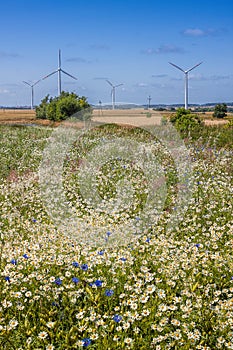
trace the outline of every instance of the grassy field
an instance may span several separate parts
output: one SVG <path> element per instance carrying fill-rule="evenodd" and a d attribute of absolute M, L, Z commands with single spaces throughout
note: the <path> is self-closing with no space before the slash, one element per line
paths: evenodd
<path fill-rule="evenodd" d="M 81 133 L 73 133 L 72 128 L 61 131 L 57 128 L 36 126 L 0 125 L 0 238 L 0 350 L 73 350 L 85 348 L 99 350 L 151 349 L 194 350 L 233 349 L 233 214 L 233 162 L 232 127 L 223 126 L 203 127 L 198 132 L 171 138 L 168 143 L 164 143 L 152 132 L 136 127 L 109 124 Z M 127 116 L 124 123 L 137 120 L 141 123 L 150 120 L 159 120 L 157 114 L 151 116 L 143 115 L 146 111 L 131 112 L 111 111 L 107 114 L 110 120 Z M 33 115 L 29 112 L 8 112 L 3 122 L 34 124 Z M 96 110 L 95 119 L 105 117 Z"/>

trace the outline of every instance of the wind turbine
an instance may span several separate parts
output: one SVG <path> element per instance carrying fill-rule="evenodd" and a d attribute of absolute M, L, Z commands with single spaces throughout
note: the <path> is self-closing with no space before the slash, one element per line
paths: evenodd
<path fill-rule="evenodd" d="M 77 78 L 68 73 L 61 68 L 61 51 L 59 48 L 58 57 L 58 66 L 57 70 L 56 70 L 42 78 L 42 80 L 43 80 L 49 77 L 54 74 L 58 73 L 58 97 L 61 93 L 61 72 L 74 79 L 77 80 Z"/>
<path fill-rule="evenodd" d="M 41 79 L 32 84 L 28 82 L 24 81 L 22 82 L 25 84 L 26 84 L 31 87 L 31 108 L 33 111 L 34 105 L 34 86 L 41 81 Z"/>
<path fill-rule="evenodd" d="M 197 64 L 191 68 L 187 70 L 183 70 L 182 68 L 178 66 L 173 63 L 169 62 L 169 64 L 170 64 L 181 71 L 185 74 L 185 109 L 188 109 L 188 73 L 192 70 L 199 66 L 199 65 L 203 63 L 204 62 L 201 62 Z"/>
<path fill-rule="evenodd" d="M 105 81 L 112 87 L 111 91 L 112 101 L 112 108 L 114 111 L 115 107 L 115 89 L 118 87 L 123 85 L 122 83 L 117 85 L 114 85 L 108 80 Z"/>

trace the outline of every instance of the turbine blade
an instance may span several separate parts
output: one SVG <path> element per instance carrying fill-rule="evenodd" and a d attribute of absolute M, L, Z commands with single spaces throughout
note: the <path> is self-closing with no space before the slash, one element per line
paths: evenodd
<path fill-rule="evenodd" d="M 120 84 L 116 85 L 115 84 L 115 88 L 123 85 L 123 83 Z"/>
<path fill-rule="evenodd" d="M 61 68 L 61 49 L 59 49 L 58 56 L 58 68 Z"/>
<path fill-rule="evenodd" d="M 65 71 L 61 69 L 60 68 L 61 72 L 62 72 L 68 76 L 69 76 L 74 79 L 76 80 L 78 79 Z"/>
<path fill-rule="evenodd" d="M 42 80 L 43 80 L 58 72 L 58 70 L 55 71 L 49 74 L 42 78 Z"/>
<path fill-rule="evenodd" d="M 42 80 L 40 78 L 39 80 L 35 82 L 32 86 L 34 86 Z"/>
<path fill-rule="evenodd" d="M 185 72 L 189 72 L 203 63 L 204 62 L 201 62 L 197 64 Z"/>
<path fill-rule="evenodd" d="M 26 85 L 33 86 L 31 84 L 25 81 L 22 82 L 26 84 L 28 84 Z"/>
<path fill-rule="evenodd" d="M 170 62 L 168 63 L 180 70 L 184 73 L 186 72 L 180 67 Z"/>
<path fill-rule="evenodd" d="M 113 84 L 108 80 L 105 81 L 109 84 L 109 85 L 113 87 Z"/>

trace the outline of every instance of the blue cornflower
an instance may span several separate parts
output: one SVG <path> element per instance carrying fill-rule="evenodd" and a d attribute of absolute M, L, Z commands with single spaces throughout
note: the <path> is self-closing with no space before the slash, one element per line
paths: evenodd
<path fill-rule="evenodd" d="M 102 255 L 100 256 L 104 255 L 104 250 L 100 251 L 99 250 L 98 255 Z"/>
<path fill-rule="evenodd" d="M 10 278 L 11 277 L 7 276 L 5 278 L 6 281 L 10 282 Z"/>
<path fill-rule="evenodd" d="M 233 276 L 232 275 L 231 280 L 233 280 Z"/>
<path fill-rule="evenodd" d="M 78 279 L 80 278 L 74 277 L 72 278 L 72 282 L 76 283 L 75 284 L 79 283 L 80 280 Z"/>
<path fill-rule="evenodd" d="M 37 220 L 33 218 L 32 221 L 35 223 Z"/>
<path fill-rule="evenodd" d="M 149 243 L 150 242 L 150 238 L 147 238 L 146 241 L 146 243 Z"/>
<path fill-rule="evenodd" d="M 56 285 L 61 285 L 62 284 L 62 280 L 60 278 L 56 278 L 54 282 Z"/>
<path fill-rule="evenodd" d="M 122 261 L 126 261 L 127 259 L 123 257 L 119 259 Z"/>
<path fill-rule="evenodd" d="M 199 248 L 200 246 L 200 244 L 195 244 L 195 247 Z"/>
<path fill-rule="evenodd" d="M 81 341 L 83 342 L 83 347 L 89 347 L 87 346 L 91 345 L 91 339 L 89 338 L 85 338 Z"/>
<path fill-rule="evenodd" d="M 75 267 L 79 267 L 79 263 L 78 262 L 74 262 L 71 264 Z"/>
<path fill-rule="evenodd" d="M 101 287 L 103 282 L 102 281 L 97 279 L 94 283 L 97 287 Z"/>
<path fill-rule="evenodd" d="M 107 231 L 106 235 L 109 237 L 111 234 L 111 232 L 109 231 Z"/>
<path fill-rule="evenodd" d="M 86 264 L 82 264 L 81 267 L 82 270 L 87 271 L 88 269 L 88 265 Z"/>
<path fill-rule="evenodd" d="M 114 291 L 110 289 L 106 289 L 105 291 L 105 295 L 108 296 L 112 296 L 114 293 Z"/>
<path fill-rule="evenodd" d="M 114 314 L 113 320 L 118 323 L 119 322 L 122 320 L 122 316 L 121 316 L 117 314 L 115 316 Z"/>
<path fill-rule="evenodd" d="M 28 259 L 29 258 L 27 254 L 25 254 L 22 256 L 26 259 Z"/>
<path fill-rule="evenodd" d="M 10 262 L 14 265 L 18 264 L 17 263 L 17 260 L 16 259 L 12 259 Z"/>

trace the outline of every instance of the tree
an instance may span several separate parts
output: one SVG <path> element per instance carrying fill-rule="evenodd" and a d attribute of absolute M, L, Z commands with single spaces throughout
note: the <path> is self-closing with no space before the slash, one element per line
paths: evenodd
<path fill-rule="evenodd" d="M 224 102 L 223 104 L 217 104 L 214 109 L 213 117 L 218 118 L 224 118 L 227 114 L 227 106 Z"/>
<path fill-rule="evenodd" d="M 81 97 L 76 94 L 72 92 L 72 93 L 62 91 L 59 97 L 55 97 L 53 98 L 48 95 L 42 100 L 40 105 L 36 109 L 36 118 L 44 119 L 48 119 L 54 121 L 61 121 L 66 119 L 78 112 L 91 106 L 88 104 L 86 97 L 82 96 Z"/>

